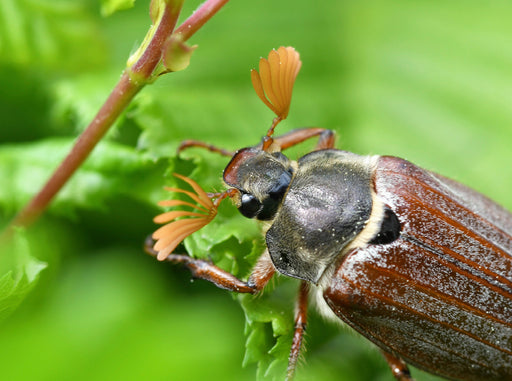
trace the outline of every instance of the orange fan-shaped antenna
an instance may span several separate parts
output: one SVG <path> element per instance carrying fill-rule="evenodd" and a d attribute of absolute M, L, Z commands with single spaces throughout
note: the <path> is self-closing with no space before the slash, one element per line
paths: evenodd
<path fill-rule="evenodd" d="M 196 193 L 176 188 L 166 188 L 166 190 L 185 194 L 200 205 L 194 204 L 190 202 L 179 200 L 165 200 L 158 203 L 162 206 L 187 206 L 195 209 L 198 211 L 175 210 L 166 212 L 155 217 L 154 223 L 166 224 L 153 233 L 152 238 L 156 240 L 154 250 L 158 252 L 157 257 L 158 260 L 163 260 L 187 237 L 208 224 L 217 215 L 217 208 L 220 198 L 213 202 L 207 193 L 194 181 L 178 174 L 173 175 L 188 183 Z M 176 220 L 181 217 L 191 217 L 182 219 Z"/>
<path fill-rule="evenodd" d="M 259 73 L 254 69 L 251 70 L 251 78 L 253 86 L 258 96 L 277 116 L 274 121 L 268 136 L 271 136 L 276 125 L 287 117 L 289 111 L 294 83 L 302 64 L 299 54 L 293 47 L 281 47 L 276 50 L 272 50 L 269 54 L 268 59 L 261 58 L 259 62 Z"/>

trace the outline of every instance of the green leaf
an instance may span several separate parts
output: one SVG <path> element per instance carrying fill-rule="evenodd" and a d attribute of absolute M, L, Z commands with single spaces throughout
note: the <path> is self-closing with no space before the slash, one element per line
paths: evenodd
<path fill-rule="evenodd" d="M 101 3 L 101 12 L 102 16 L 106 17 L 111 15 L 116 12 L 122 10 L 130 9 L 134 6 L 135 0 L 102 0 Z"/>
<path fill-rule="evenodd" d="M 298 282 L 288 280 L 280 283 L 275 290 L 269 287 L 262 296 L 244 295 L 239 295 L 238 299 L 244 310 L 246 317 L 246 351 L 244 359 L 244 366 L 255 362 L 258 366 L 257 379 L 283 379 L 286 372 L 287 364 L 293 336 L 293 323 L 294 289 L 292 285 Z"/>
<path fill-rule="evenodd" d="M 0 246 L 0 321 L 4 319 L 14 311 L 24 299 L 37 282 L 40 272 L 46 267 L 46 263 L 39 261 L 33 257 L 26 235 L 24 231 L 19 230 L 13 232 L 11 236 L 4 236 Z"/>

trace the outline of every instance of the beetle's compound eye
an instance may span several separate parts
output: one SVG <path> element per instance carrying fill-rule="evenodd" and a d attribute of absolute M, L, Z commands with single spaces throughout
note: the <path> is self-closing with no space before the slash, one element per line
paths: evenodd
<path fill-rule="evenodd" d="M 261 208 L 261 204 L 259 200 L 251 194 L 247 193 L 243 193 L 241 197 L 241 203 L 239 207 L 240 212 L 246 217 L 250 218 L 254 218 L 258 213 Z"/>

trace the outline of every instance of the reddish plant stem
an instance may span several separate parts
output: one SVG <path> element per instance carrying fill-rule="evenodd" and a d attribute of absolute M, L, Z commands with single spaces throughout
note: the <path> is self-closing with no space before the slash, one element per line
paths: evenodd
<path fill-rule="evenodd" d="M 175 34 L 181 36 L 184 41 L 188 40 L 192 35 L 206 23 L 209 19 L 215 15 L 217 11 L 221 9 L 229 0 L 207 0 L 202 4 L 200 8 L 196 11 L 184 22 L 176 29 Z"/>
<path fill-rule="evenodd" d="M 165 42 L 171 35 L 175 27 L 183 2 L 183 0 L 177 2 L 178 4 L 165 7 L 164 12 L 153 37 L 142 55 L 132 67 L 130 70 L 130 75 L 132 79 L 137 78 L 142 78 L 143 81 L 149 79 L 162 57 L 162 48 Z"/>
<path fill-rule="evenodd" d="M 59 166 L 44 186 L 36 195 L 16 216 L 10 224 L 6 232 L 10 231 L 12 227 L 19 226 L 27 227 L 35 221 L 46 208 L 53 198 L 85 160 L 121 113 L 152 76 L 153 72 L 161 60 L 164 44 L 173 32 L 183 1 L 177 1 L 166 7 L 156 31 L 144 52 L 136 63 L 129 69 L 124 72 L 121 78 L 93 120 L 78 139 L 68 155 Z M 208 0 L 174 32 L 180 33 L 182 40 L 186 41 L 218 11 L 229 0 Z"/>

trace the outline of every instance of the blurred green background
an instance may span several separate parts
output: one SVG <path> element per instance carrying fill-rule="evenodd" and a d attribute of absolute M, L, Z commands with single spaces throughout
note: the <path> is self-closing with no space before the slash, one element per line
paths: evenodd
<path fill-rule="evenodd" d="M 199 45 L 188 70 L 163 77 L 143 91 L 30 233 L 27 245 L 38 261 L 47 263 L 31 293 L 0 325 L 0 380 L 254 380 L 255 364 L 242 368 L 245 343 L 243 310 L 230 294 L 202 281 L 191 282 L 187 270 L 159 263 L 142 252 L 143 239 L 155 228 L 152 221 L 169 166 L 191 167 L 193 162 L 172 160 L 177 143 L 186 138 L 199 139 L 232 149 L 255 144 L 268 127 L 273 116 L 254 95 L 248 73 L 271 48 L 292 44 L 300 53 L 304 65 L 296 83 L 289 119 L 278 127 L 281 132 L 300 126 L 320 126 L 338 130 L 338 147 L 360 153 L 397 155 L 467 184 L 512 209 L 512 146 L 512 3 L 505 1 L 361 1 L 300 2 L 289 0 L 232 1 L 189 42 Z M 140 44 L 149 26 L 148 1 L 137 1 L 134 8 L 102 18 L 98 0 L 1 0 L 0 11 L 0 223 L 3 227 L 42 185 L 71 146 L 73 139 L 85 128 L 118 79 L 129 54 Z M 393 380 L 379 353 L 362 338 L 324 320 L 312 310 L 303 359 L 296 380 Z M 213 168 L 211 178 L 218 178 L 227 160 L 196 151 L 186 154 L 197 166 Z M 188 1 L 182 14 L 186 17 L 200 2 Z M 413 370 L 416 380 L 437 380 L 432 376 Z M 16 303 L 3 303 L 1 309 L 14 308 Z M 308 152 L 303 146 L 295 154 Z"/>

